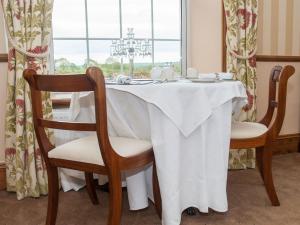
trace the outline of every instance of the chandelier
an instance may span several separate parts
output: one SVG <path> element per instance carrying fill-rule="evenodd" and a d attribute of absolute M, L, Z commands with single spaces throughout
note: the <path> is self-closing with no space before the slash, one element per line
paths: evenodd
<path fill-rule="evenodd" d="M 134 57 L 139 56 L 145 57 L 147 56 L 151 56 L 152 54 L 152 43 L 147 39 L 139 40 L 141 39 L 135 39 L 135 35 L 133 31 L 133 28 L 128 28 L 127 38 L 124 39 L 122 38 L 118 40 L 113 40 L 111 46 L 111 50 L 110 55 L 113 57 L 127 58 L 129 59 L 130 67 L 130 76 L 133 76 L 134 66 Z"/>

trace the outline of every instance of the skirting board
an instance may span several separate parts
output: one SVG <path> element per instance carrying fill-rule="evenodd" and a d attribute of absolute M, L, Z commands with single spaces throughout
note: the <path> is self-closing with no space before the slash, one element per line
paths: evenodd
<path fill-rule="evenodd" d="M 298 134 L 293 134 L 283 135 L 279 136 L 272 147 L 273 149 L 273 153 L 276 154 L 283 154 L 295 152 L 299 152 L 300 154 L 300 133 L 296 133 Z"/>
<path fill-rule="evenodd" d="M 3 190 L 7 189 L 6 188 L 6 175 L 5 166 L 4 164 L 0 164 L 0 191 Z"/>

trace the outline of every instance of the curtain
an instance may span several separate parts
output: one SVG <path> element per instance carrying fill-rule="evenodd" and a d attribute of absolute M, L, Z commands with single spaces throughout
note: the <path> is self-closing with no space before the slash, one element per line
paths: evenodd
<path fill-rule="evenodd" d="M 51 35 L 51 25 L 53 0 L 1 0 L 7 32 L 9 53 L 8 54 L 8 68 L 6 114 L 5 137 L 5 151 L 7 186 L 7 191 L 16 192 L 18 200 L 27 197 L 38 197 L 48 192 L 46 167 L 41 155 L 36 139 L 33 125 L 29 85 L 23 80 L 22 73 L 24 69 L 29 68 L 36 70 L 40 74 L 48 74 L 48 48 Z M 50 93 L 43 93 L 43 108 L 44 118 L 52 118 L 52 107 L 50 97 Z M 51 139 L 53 134 L 48 130 L 48 134 Z"/>
<path fill-rule="evenodd" d="M 243 82 L 247 90 L 249 104 L 244 107 L 239 119 L 241 121 L 256 121 L 256 106 L 255 102 L 256 94 L 256 61 L 255 56 L 256 52 L 257 30 L 258 0 L 224 0 L 224 5 L 227 28 L 226 40 L 227 48 L 227 71 L 234 74 L 235 78 Z M 239 150 L 230 150 L 229 168 L 234 169 L 255 168 L 255 149 L 241 149 Z"/>

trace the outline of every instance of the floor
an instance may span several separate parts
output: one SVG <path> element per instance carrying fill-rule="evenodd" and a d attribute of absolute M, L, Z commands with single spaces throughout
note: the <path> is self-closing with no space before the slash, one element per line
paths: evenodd
<path fill-rule="evenodd" d="M 227 213 L 221 213 L 211 212 L 207 214 L 202 214 L 198 213 L 194 216 L 182 215 L 182 225 L 287 225 L 300 225 L 300 153 L 274 156 L 274 177 L 275 183 L 281 203 L 281 207 L 272 207 L 268 199 L 257 170 L 235 171 L 229 172 L 228 187 L 229 210 Z M 85 190 L 77 192 L 60 193 L 60 207 L 57 221 L 57 225 L 105 225 L 108 212 L 108 194 L 98 190 L 98 194 L 100 201 L 100 205 L 96 206 L 91 204 Z M 46 211 L 47 197 L 43 197 L 39 199 L 29 199 L 18 201 L 13 193 L 0 192 L 0 225 L 43 225 L 45 219 Z M 129 211 L 126 193 L 124 193 L 124 205 L 123 210 L 122 225 L 157 225 L 161 224 L 152 205 L 147 209 L 136 212 Z"/>

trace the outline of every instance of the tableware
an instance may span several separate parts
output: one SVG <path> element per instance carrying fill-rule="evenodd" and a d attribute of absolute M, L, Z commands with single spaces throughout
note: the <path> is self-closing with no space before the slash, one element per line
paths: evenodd
<path fill-rule="evenodd" d="M 220 80 L 232 80 L 233 78 L 233 74 L 231 73 L 227 73 L 221 72 L 223 73 L 217 73 L 218 76 Z"/>
<path fill-rule="evenodd" d="M 129 76 L 123 75 L 121 74 L 117 76 L 116 81 L 117 84 L 130 84 L 132 80 L 133 79 Z"/>
<path fill-rule="evenodd" d="M 226 81 L 224 82 L 229 81 L 238 81 L 234 79 L 222 79 L 222 81 Z"/>
<path fill-rule="evenodd" d="M 151 77 L 154 81 L 155 80 L 161 79 L 162 69 L 158 67 L 153 67 L 151 71 Z"/>
<path fill-rule="evenodd" d="M 188 68 L 187 71 L 187 78 L 197 78 L 198 76 L 198 71 L 194 68 Z"/>
<path fill-rule="evenodd" d="M 196 83 L 213 83 L 218 82 L 218 80 L 214 78 L 199 78 L 195 79 L 189 79 L 191 82 Z"/>
<path fill-rule="evenodd" d="M 174 80 L 175 80 L 175 78 L 177 75 L 172 67 L 168 67 L 166 68 L 165 68 L 162 70 L 161 77 L 162 80 L 166 80 L 165 79 L 169 81 Z"/>
<path fill-rule="evenodd" d="M 198 79 L 208 79 L 212 80 L 213 79 L 217 79 L 217 77 L 216 73 L 208 73 L 204 74 L 200 74 L 198 75 Z"/>

